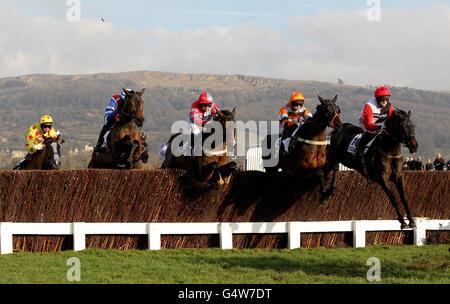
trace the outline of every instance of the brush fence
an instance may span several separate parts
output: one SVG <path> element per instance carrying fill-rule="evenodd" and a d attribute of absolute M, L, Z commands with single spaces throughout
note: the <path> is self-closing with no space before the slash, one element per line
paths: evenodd
<path fill-rule="evenodd" d="M 212 223 L 86 223 L 82 222 L 68 223 L 22 223 L 0 222 L 0 254 L 8 254 L 13 252 L 13 235 L 73 235 L 73 250 L 78 251 L 86 249 L 85 240 L 86 235 L 148 235 L 148 249 L 153 250 L 161 250 L 161 235 L 189 235 L 220 234 L 220 249 L 232 249 L 232 240 L 233 234 L 288 233 L 288 249 L 300 248 L 300 233 L 353 232 L 353 247 L 365 247 L 365 231 L 400 231 L 400 223 L 395 220 L 358 220 L 356 221 L 332 221 L 310 222 L 262 222 Z M 450 230 L 450 220 L 440 220 L 416 219 L 417 228 L 414 229 L 414 245 L 420 246 L 426 244 L 426 230 Z"/>

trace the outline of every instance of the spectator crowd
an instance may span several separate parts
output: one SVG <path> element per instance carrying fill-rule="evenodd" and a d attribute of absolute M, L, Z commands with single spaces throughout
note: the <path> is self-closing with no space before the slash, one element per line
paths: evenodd
<path fill-rule="evenodd" d="M 418 170 L 435 171 L 450 170 L 450 161 L 449 159 L 446 163 L 441 154 L 439 153 L 433 162 L 432 162 L 430 158 L 428 158 L 426 163 L 425 165 L 423 164 L 420 156 L 415 159 L 412 157 L 406 157 L 406 158 L 403 164 L 403 170 Z"/>

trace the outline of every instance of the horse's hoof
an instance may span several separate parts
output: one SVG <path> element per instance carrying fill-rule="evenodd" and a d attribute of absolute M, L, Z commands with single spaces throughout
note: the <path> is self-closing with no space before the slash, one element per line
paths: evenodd
<path fill-rule="evenodd" d="M 227 176 L 229 177 L 224 178 L 224 182 L 225 184 L 229 184 L 229 183 L 231 179 L 231 177 L 232 175 Z"/>
<path fill-rule="evenodd" d="M 410 225 L 406 224 L 406 222 L 402 222 L 401 225 L 401 230 L 409 228 L 409 226 Z"/>
<path fill-rule="evenodd" d="M 416 228 L 416 225 L 414 221 L 412 220 L 410 220 L 409 223 L 409 228 L 413 228 L 412 229 Z"/>

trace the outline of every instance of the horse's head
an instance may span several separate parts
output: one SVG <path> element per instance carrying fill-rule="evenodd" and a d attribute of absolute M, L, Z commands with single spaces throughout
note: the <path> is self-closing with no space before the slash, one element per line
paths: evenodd
<path fill-rule="evenodd" d="M 415 137 L 415 127 L 410 118 L 411 114 L 411 111 L 405 112 L 401 110 L 396 110 L 392 112 L 392 115 L 385 122 L 385 127 L 386 133 L 396 141 L 396 142 L 405 144 L 411 153 L 417 152 L 418 146 L 417 141 Z"/>
<path fill-rule="evenodd" d="M 44 142 L 45 147 L 44 154 L 45 152 L 45 156 L 44 165 L 48 168 L 53 170 L 57 170 L 60 168 L 61 164 L 61 145 L 66 141 L 60 136 L 62 135 L 59 135 L 55 138 L 51 138 L 53 137 L 46 138 Z"/>
<path fill-rule="evenodd" d="M 119 111 L 122 116 L 134 121 L 138 127 L 142 127 L 144 122 L 143 105 L 143 101 L 141 97 L 146 89 L 144 87 L 140 92 L 136 92 L 132 90 L 127 90 L 123 89 L 123 92 L 125 92 L 125 99 L 123 103 L 121 103 Z"/>
<path fill-rule="evenodd" d="M 236 145 L 236 137 L 235 116 L 235 110 L 234 107 L 232 111 L 228 110 L 218 110 L 216 120 L 220 122 L 223 128 L 223 133 L 226 139 L 226 142 L 232 145 Z M 227 132 L 227 128 L 230 129 Z M 231 131 L 230 128 L 231 128 L 233 129 Z"/>
<path fill-rule="evenodd" d="M 337 99 L 337 95 L 331 100 L 325 99 L 320 96 L 318 96 L 320 103 L 317 107 L 317 111 L 314 115 L 318 121 L 326 122 L 328 126 L 336 130 L 340 131 L 343 125 L 340 119 L 339 115 L 341 112 L 340 108 L 336 104 Z"/>

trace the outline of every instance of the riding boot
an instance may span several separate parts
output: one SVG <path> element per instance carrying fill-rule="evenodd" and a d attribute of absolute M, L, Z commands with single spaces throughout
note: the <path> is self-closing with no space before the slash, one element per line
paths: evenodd
<path fill-rule="evenodd" d="M 371 137 L 366 131 L 362 136 L 358 145 L 357 151 L 355 156 L 357 161 L 358 159 L 361 163 L 361 166 L 363 171 L 363 175 L 367 178 L 369 178 L 369 176 L 366 163 L 365 154 L 366 146 Z"/>
<path fill-rule="evenodd" d="M 199 147 L 199 145 L 198 141 L 201 140 L 201 134 L 197 134 L 191 133 L 191 139 L 190 137 L 191 143 L 191 154 L 190 156 L 192 160 L 196 157 L 194 156 L 200 156 L 201 154 L 201 149 L 200 152 L 198 151 Z"/>
<path fill-rule="evenodd" d="M 32 158 L 32 154 L 30 153 L 28 153 L 22 160 L 17 163 L 13 169 L 14 170 L 21 170 L 25 169 L 25 168 Z"/>
<path fill-rule="evenodd" d="M 106 123 L 106 125 L 105 123 L 100 132 L 100 133 L 96 146 L 94 147 L 94 151 L 97 152 L 101 152 L 106 150 L 106 148 L 102 146 L 104 142 L 104 136 L 109 129 L 110 129 L 113 124 L 113 120 L 111 120 Z"/>

